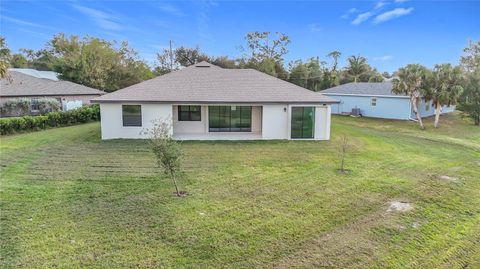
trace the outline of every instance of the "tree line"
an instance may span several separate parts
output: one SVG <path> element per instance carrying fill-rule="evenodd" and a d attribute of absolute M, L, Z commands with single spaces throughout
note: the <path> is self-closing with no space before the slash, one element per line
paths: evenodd
<path fill-rule="evenodd" d="M 126 41 L 121 42 L 111 41 L 89 36 L 81 37 L 73 35 L 68 37 L 61 33 L 57 34 L 40 50 L 22 49 L 13 54 L 7 46 L 5 38 L 0 37 L 0 76 L 5 76 L 7 67 L 20 68 L 32 68 L 38 70 L 51 70 L 60 73 L 60 78 L 109 92 L 115 91 L 154 77 L 168 73 L 205 60 L 222 68 L 252 68 L 314 91 L 319 91 L 350 82 L 381 82 L 394 76 L 394 91 L 410 95 L 414 110 L 418 113 L 418 104 L 421 99 L 432 102 L 436 110 L 436 127 L 438 123 L 438 117 L 441 106 L 459 104 L 459 109 L 463 109 L 474 120 L 475 124 L 480 125 L 480 90 L 478 86 L 479 81 L 480 41 L 470 42 L 464 50 L 460 66 L 456 67 L 446 64 L 437 65 L 431 70 L 423 66 L 415 64 L 408 65 L 391 74 L 387 72 L 381 73 L 370 65 L 365 57 L 358 55 L 348 56 L 344 69 L 339 67 L 342 55 L 341 51 L 333 51 L 327 54 L 323 61 L 319 56 L 312 57 L 306 61 L 298 60 L 285 63 L 284 56 L 289 53 L 290 38 L 283 33 L 261 32 L 254 32 L 245 34 L 245 46 L 240 46 L 241 56 L 237 58 L 209 55 L 197 47 L 180 46 L 174 49 L 163 49 L 157 53 L 155 65 L 151 68 Z M 420 117 L 418 121 L 423 129 L 423 124 Z"/>
<path fill-rule="evenodd" d="M 337 51 L 330 52 L 325 58 L 332 62 L 322 61 L 317 57 L 313 57 L 304 63 L 300 60 L 284 63 L 284 57 L 288 52 L 288 46 L 291 42 L 288 36 L 281 33 L 259 32 L 246 33 L 245 39 L 246 47 L 240 46 L 241 56 L 235 59 L 227 56 L 211 56 L 204 52 L 198 47 L 180 46 L 174 49 L 164 49 L 156 54 L 156 64 L 151 68 L 126 41 L 120 42 L 106 40 L 88 36 L 82 38 L 74 35 L 68 37 L 61 33 L 55 35 L 42 49 L 36 50 L 24 48 L 13 54 L 7 46 L 5 38 L 0 37 L 0 59 L 5 67 L 22 68 L 30 68 L 47 71 L 55 71 L 61 74 L 60 78 L 109 92 L 114 91 L 163 74 L 203 61 L 207 61 L 224 68 L 252 68 L 284 80 L 286 80 L 311 90 L 317 91 L 348 82 L 382 81 L 384 77 L 367 63 L 366 58 L 361 56 L 352 56 L 347 59 L 347 67 L 341 70 L 338 67 L 341 53 Z"/>

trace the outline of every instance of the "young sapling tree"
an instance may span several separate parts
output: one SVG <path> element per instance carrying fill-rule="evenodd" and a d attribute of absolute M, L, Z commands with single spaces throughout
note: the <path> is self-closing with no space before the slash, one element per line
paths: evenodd
<path fill-rule="evenodd" d="M 162 169 L 164 173 L 170 177 L 174 185 L 177 197 L 181 197 L 185 195 L 185 192 L 180 192 L 177 180 L 177 176 L 180 171 L 181 173 L 181 160 L 183 153 L 179 142 L 173 139 L 172 132 L 171 133 L 172 127 L 171 121 L 167 120 L 158 120 L 154 122 L 154 128 L 147 130 L 150 138 L 150 145 L 156 157 L 158 166 Z"/>
<path fill-rule="evenodd" d="M 349 143 L 347 135 L 343 134 L 341 137 L 339 147 L 340 166 L 340 167 L 339 171 L 345 174 L 349 172 L 347 171 L 349 170 L 345 169 L 345 161 L 349 147 Z"/>

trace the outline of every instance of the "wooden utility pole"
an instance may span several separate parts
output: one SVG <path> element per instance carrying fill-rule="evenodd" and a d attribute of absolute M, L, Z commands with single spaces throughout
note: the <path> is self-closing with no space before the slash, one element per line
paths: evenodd
<path fill-rule="evenodd" d="M 173 69 L 173 53 L 172 46 L 172 42 L 170 39 L 169 44 L 169 50 L 170 66 L 170 70 L 172 73 Z"/>

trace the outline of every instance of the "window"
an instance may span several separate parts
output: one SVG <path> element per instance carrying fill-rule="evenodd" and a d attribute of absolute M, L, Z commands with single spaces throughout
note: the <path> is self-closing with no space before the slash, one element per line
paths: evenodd
<path fill-rule="evenodd" d="M 178 120 L 181 121 L 201 121 L 201 107 L 199 106 L 178 106 Z"/>
<path fill-rule="evenodd" d="M 291 138 L 295 139 L 306 138 L 314 138 L 315 114 L 315 107 L 292 107 L 291 122 Z"/>
<path fill-rule="evenodd" d="M 32 98 L 31 101 L 30 107 L 30 111 L 39 111 L 40 109 L 40 103 L 38 98 Z"/>
<path fill-rule="evenodd" d="M 251 106 L 209 106 L 209 132 L 251 132 Z"/>
<path fill-rule="evenodd" d="M 376 97 L 372 97 L 371 100 L 371 105 L 372 107 L 376 107 L 377 103 L 377 98 Z"/>
<path fill-rule="evenodd" d="M 141 105 L 122 105 L 123 126 L 142 126 L 142 122 Z"/>

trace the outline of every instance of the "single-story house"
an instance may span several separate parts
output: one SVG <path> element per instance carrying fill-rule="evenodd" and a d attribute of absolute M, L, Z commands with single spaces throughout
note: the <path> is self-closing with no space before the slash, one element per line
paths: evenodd
<path fill-rule="evenodd" d="M 0 80 L 0 107 L 7 101 L 23 98 L 26 98 L 31 101 L 30 114 L 36 114 L 35 101 L 42 98 L 53 98 L 59 101 L 62 110 L 67 110 L 79 107 L 86 104 L 90 104 L 90 100 L 105 94 L 105 92 L 78 84 L 68 81 L 58 80 L 57 73 L 50 71 L 39 71 L 32 69 L 17 69 L 13 68 L 8 70 L 11 80 L 5 79 Z"/>
<path fill-rule="evenodd" d="M 321 91 L 320 94 L 325 95 L 340 102 L 332 105 L 332 114 L 346 114 L 351 113 L 353 109 L 360 109 L 361 116 L 381 118 L 407 120 L 416 119 L 416 116 L 412 108 L 409 96 L 401 94 L 396 94 L 392 93 L 393 84 L 389 81 L 384 82 L 377 82 L 371 83 L 361 82 L 344 84 Z M 422 100 L 419 106 L 419 112 L 422 117 L 428 117 L 434 115 L 435 110 L 430 101 L 426 102 Z M 454 112 L 455 106 L 443 106 L 442 113 Z"/>
<path fill-rule="evenodd" d="M 175 139 L 184 140 L 241 140 L 264 139 L 297 139 L 328 140 L 330 136 L 330 105 L 338 101 L 252 69 L 224 69 L 206 62 L 201 62 L 196 64 L 93 99 L 92 103 L 100 103 L 102 139 L 129 138 L 148 138 L 144 131 L 152 128 L 155 120 L 169 120 L 172 124 L 171 131 Z"/>

